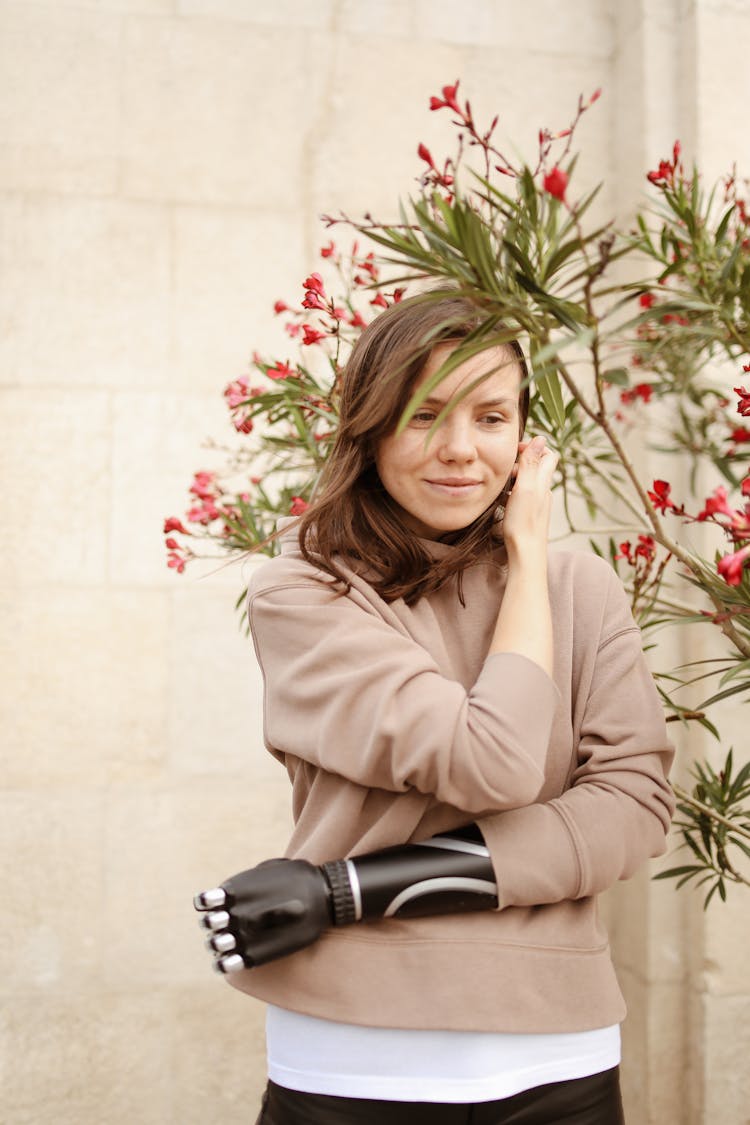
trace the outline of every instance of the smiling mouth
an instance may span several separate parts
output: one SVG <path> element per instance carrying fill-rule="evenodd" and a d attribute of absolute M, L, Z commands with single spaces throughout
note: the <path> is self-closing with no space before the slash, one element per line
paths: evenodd
<path fill-rule="evenodd" d="M 465 488 L 479 485 L 481 482 L 473 479 L 459 478 L 448 478 L 444 479 L 428 479 L 426 483 L 436 486 L 456 488 Z"/>

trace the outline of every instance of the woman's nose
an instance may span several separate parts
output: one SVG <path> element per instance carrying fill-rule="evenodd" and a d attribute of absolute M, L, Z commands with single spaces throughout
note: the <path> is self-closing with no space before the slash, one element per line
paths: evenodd
<path fill-rule="evenodd" d="M 471 426 L 459 418 L 453 418 L 449 416 L 440 428 L 438 435 L 439 447 L 438 452 L 441 460 L 470 462 L 476 458 L 476 447 Z"/>

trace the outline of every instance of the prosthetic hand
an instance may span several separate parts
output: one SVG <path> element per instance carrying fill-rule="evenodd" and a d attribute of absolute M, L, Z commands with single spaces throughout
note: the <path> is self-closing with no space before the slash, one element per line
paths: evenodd
<path fill-rule="evenodd" d="M 303 860 L 272 859 L 234 876 L 216 888 L 199 893 L 194 900 L 195 909 L 202 913 L 201 925 L 211 932 L 206 944 L 215 955 L 214 966 L 222 974 L 253 967 L 299 950 L 315 942 L 327 928 L 389 917 L 410 917 L 493 909 L 498 906 L 497 889 L 489 855 L 476 826 L 471 826 L 418 843 L 388 848 L 349 859 L 331 861 L 317 867 Z"/>

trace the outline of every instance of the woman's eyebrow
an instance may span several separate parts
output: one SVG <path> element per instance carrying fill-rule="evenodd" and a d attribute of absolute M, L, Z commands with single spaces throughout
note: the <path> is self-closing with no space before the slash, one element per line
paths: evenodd
<path fill-rule="evenodd" d="M 487 400 L 474 404 L 478 409 L 498 408 L 516 404 L 516 400 L 511 397 L 501 397 Z M 440 398 L 435 396 L 431 396 L 422 401 L 424 405 L 444 407 L 451 400 Z"/>

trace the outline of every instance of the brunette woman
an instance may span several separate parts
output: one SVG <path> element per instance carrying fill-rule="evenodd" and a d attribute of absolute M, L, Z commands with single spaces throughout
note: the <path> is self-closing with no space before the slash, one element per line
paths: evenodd
<path fill-rule="evenodd" d="M 295 827 L 286 855 L 322 881 L 317 865 L 350 856 L 350 891 L 364 853 L 423 844 L 434 836 L 470 842 L 490 870 L 479 909 L 419 918 L 398 916 L 325 930 L 320 940 L 281 959 L 230 974 L 230 983 L 268 1003 L 269 1082 L 259 1120 L 264 1125 L 361 1122 L 419 1125 L 615 1125 L 623 1121 L 618 1082 L 619 1029 L 625 1010 L 596 908 L 596 895 L 662 851 L 674 802 L 665 776 L 672 757 L 660 705 L 623 590 L 609 565 L 588 553 L 548 552 L 551 485 L 557 458 L 541 438 L 522 441 L 530 392 L 519 345 L 500 343 L 460 363 L 426 396 L 403 430 L 398 425 L 406 406 L 478 324 L 474 306 L 458 296 L 432 294 L 390 307 L 362 333 L 344 373 L 338 438 L 314 503 L 282 536 L 283 552 L 254 574 L 249 599 L 250 623 L 265 686 L 265 742 L 290 774 Z M 341 909 L 346 888 L 329 863 L 327 873 Z M 234 929 L 230 910 L 220 929 Z"/>

